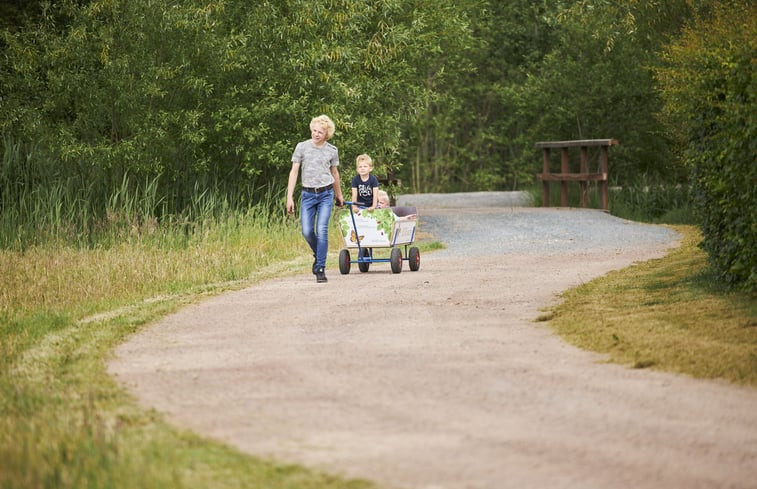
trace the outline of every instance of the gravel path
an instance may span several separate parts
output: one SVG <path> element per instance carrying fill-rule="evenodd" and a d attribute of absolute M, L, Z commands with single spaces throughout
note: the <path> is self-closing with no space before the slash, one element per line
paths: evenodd
<path fill-rule="evenodd" d="M 603 357 L 567 346 L 543 324 L 532 322 L 542 308 L 555 302 L 560 291 L 615 269 L 662 255 L 678 238 L 669 229 L 621 221 L 598 211 L 491 207 L 430 208 L 418 203 L 422 229 L 450 245 L 446 250 L 422 256 L 421 271 L 392 274 L 387 264 L 373 264 L 370 273 L 342 275 L 329 269 L 329 284 L 316 284 L 309 271 L 226 294 L 188 307 L 137 334 L 117 349 L 108 369 L 146 405 L 165 413 L 170 421 L 258 456 L 298 463 L 348 477 L 367 478 L 387 487 L 414 489 L 587 488 L 757 488 L 757 394 L 755 390 L 603 363 Z"/>
<path fill-rule="evenodd" d="M 644 225 L 616 218 L 608 214 L 594 210 L 527 208 L 510 208 L 493 212 L 489 209 L 457 209 L 453 215 L 443 210 L 429 210 L 423 217 L 423 230 L 435 236 L 442 236 L 447 248 L 439 256 L 479 256 L 509 254 L 520 254 L 550 256 L 561 256 L 587 252 L 595 253 L 623 251 L 630 246 L 664 246 L 676 239 L 676 233 L 665 227 Z"/>
<path fill-rule="evenodd" d="M 531 201 L 530 195 L 524 192 L 476 192 L 456 194 L 417 194 L 401 196 L 398 200 L 398 205 L 413 205 L 423 209 L 423 232 L 442 237 L 447 247 L 439 256 L 480 256 L 506 254 L 533 254 L 555 256 L 587 252 L 613 252 L 625 250 L 631 245 L 644 246 L 664 246 L 677 239 L 676 233 L 665 227 L 645 225 L 617 218 L 606 213 L 588 209 L 549 209 L 528 207 Z"/>

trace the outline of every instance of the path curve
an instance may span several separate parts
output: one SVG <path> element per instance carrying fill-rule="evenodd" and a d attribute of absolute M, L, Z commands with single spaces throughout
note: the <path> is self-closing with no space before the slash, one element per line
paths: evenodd
<path fill-rule="evenodd" d="M 600 356 L 570 347 L 533 319 L 565 289 L 634 262 L 662 256 L 676 238 L 669 230 L 615 219 L 601 212 L 542 209 L 492 208 L 424 210 L 421 224 L 451 245 L 447 250 L 422 256 L 421 271 L 392 274 L 387 264 L 374 264 L 370 272 L 341 275 L 331 269 L 328 284 L 317 284 L 310 273 L 273 280 L 191 305 L 144 330 L 118 347 L 108 370 L 145 404 L 162 412 L 175 424 L 235 446 L 249 453 L 406 489 L 595 488 L 757 488 L 757 390 L 608 364 Z M 601 246 L 585 237 L 584 229 L 607 233 L 609 245 Z"/>

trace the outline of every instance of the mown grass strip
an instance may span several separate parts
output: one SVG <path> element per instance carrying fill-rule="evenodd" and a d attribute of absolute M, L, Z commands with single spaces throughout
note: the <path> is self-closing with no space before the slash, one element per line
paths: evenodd
<path fill-rule="evenodd" d="M 702 237 L 693 226 L 675 226 L 683 236 L 681 247 L 670 251 L 667 256 L 635 265 L 603 276 L 563 294 L 563 301 L 544 316 L 555 330 L 569 342 L 581 348 L 607 354 L 610 361 L 636 368 L 651 368 L 690 375 L 698 378 L 719 379 L 738 384 L 757 386 L 757 301 L 754 295 L 729 291 L 717 286 L 709 274 L 706 254 L 697 246 Z"/>
<path fill-rule="evenodd" d="M 114 347 L 140 328 L 190 302 L 228 290 L 242 288 L 263 279 L 309 269 L 310 260 L 296 222 L 289 219 L 273 224 L 263 216 L 250 215 L 229 227 L 210 223 L 203 227 L 203 235 L 167 241 L 183 243 L 178 246 L 138 239 L 107 247 L 83 248 L 63 246 L 39 246 L 20 252 L 0 251 L 3 286 L 0 292 L 0 488 L 134 488 L 157 489 L 192 488 L 277 488 L 356 489 L 375 487 L 367 481 L 347 480 L 296 466 L 251 457 L 222 444 L 206 440 L 166 424 L 158 414 L 140 407 L 106 372 L 105 365 Z"/>

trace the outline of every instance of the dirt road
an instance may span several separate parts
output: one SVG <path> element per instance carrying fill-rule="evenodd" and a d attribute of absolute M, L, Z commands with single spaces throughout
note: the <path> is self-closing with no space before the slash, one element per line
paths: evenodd
<path fill-rule="evenodd" d="M 590 224 L 594 231 L 608 225 L 618 245 L 597 251 L 576 237 L 563 239 L 534 221 L 534 236 L 553 236 L 554 247 L 566 249 L 563 254 L 514 247 L 506 253 L 492 245 L 507 241 L 500 235 L 463 254 L 451 249 L 422 256 L 421 271 L 391 274 L 388 264 L 373 264 L 370 273 L 342 275 L 330 269 L 328 284 L 316 284 L 310 272 L 267 282 L 192 305 L 150 327 L 119 347 L 108 369 L 147 406 L 163 411 L 172 422 L 251 453 L 406 489 L 593 488 L 757 488 L 757 390 L 603 363 L 603 357 L 568 346 L 533 318 L 563 290 L 634 262 L 661 256 L 674 241 L 668 234 L 661 239 L 635 239 L 641 226 L 619 223 L 608 215 L 541 210 L 571 230 Z M 468 212 L 492 219 L 533 219 L 533 210 L 489 209 Z M 429 226 L 443 233 L 445 215 L 462 226 L 459 213 L 442 210 L 428 213 Z M 437 238 L 453 243 L 466 231 Z M 515 235 L 512 242 L 533 242 Z"/>

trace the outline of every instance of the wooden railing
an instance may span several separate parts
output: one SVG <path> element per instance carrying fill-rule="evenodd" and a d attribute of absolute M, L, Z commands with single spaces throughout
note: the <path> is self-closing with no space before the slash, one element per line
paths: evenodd
<path fill-rule="evenodd" d="M 543 142 L 537 142 L 535 146 L 542 149 L 543 157 L 543 172 L 535 176 L 543 182 L 543 207 L 549 207 L 550 182 L 559 181 L 561 185 L 561 207 L 568 207 L 568 182 L 579 182 L 581 190 L 580 197 L 580 207 L 586 207 L 588 199 L 588 182 L 595 181 L 599 182 L 602 211 L 609 211 L 609 183 L 608 179 L 609 165 L 608 148 L 619 143 L 614 139 L 593 139 L 591 140 L 553 141 Z M 600 173 L 590 173 L 588 166 L 588 147 L 596 147 L 600 147 Z M 572 146 L 580 148 L 580 169 L 578 173 L 570 173 L 569 150 Z M 560 173 L 551 173 L 550 168 L 550 156 L 552 148 L 559 148 L 561 152 L 561 166 Z"/>

